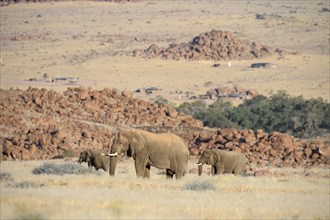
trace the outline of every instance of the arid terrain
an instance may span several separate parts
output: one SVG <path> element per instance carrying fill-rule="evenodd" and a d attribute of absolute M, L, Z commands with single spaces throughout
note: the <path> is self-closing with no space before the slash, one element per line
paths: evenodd
<path fill-rule="evenodd" d="M 80 175 L 36 175 L 31 173 L 33 169 L 48 161 L 6 161 L 1 163 L 1 173 L 8 173 L 12 175 L 11 187 L 5 187 L 6 180 L 1 179 L 1 219 L 132 219 L 249 219 L 329 219 L 329 173 L 327 169 L 274 169 L 268 170 L 274 175 L 260 176 L 241 176 L 227 175 L 211 177 L 207 168 L 200 178 L 196 173 L 190 173 L 180 180 L 166 180 L 164 173 L 156 169 L 151 169 L 151 179 L 136 179 L 135 174 L 133 159 L 120 163 L 115 177 L 111 178 L 103 171 L 98 171 L 99 175 L 94 174 Z M 196 160 L 192 159 L 188 165 L 188 169 L 194 169 Z M 56 164 L 70 163 L 63 160 L 51 160 Z"/>
<path fill-rule="evenodd" d="M 329 140 L 316 138 L 308 140 L 300 140 L 290 135 L 277 132 L 213 128 L 204 127 L 201 121 L 176 111 L 174 107 L 186 101 L 192 101 L 210 92 L 225 89 L 241 90 L 250 96 L 258 94 L 269 96 L 283 89 L 291 95 L 330 100 L 329 25 L 329 1 L 226 1 L 140 0 L 135 2 L 122 3 L 94 1 L 62 1 L 35 3 L 13 3 L 0 8 L 1 29 L 0 42 L 0 133 L 1 155 L 0 159 L 1 219 L 330 219 L 330 213 L 330 151 Z M 47 162 L 66 165 L 75 164 L 80 151 L 87 149 L 110 150 L 113 138 L 113 128 L 125 126 L 144 129 L 156 132 L 172 132 L 181 136 L 189 146 L 190 156 L 186 176 L 180 180 L 165 180 L 164 171 L 151 168 L 151 179 L 136 178 L 133 159 L 119 161 L 116 177 L 111 177 L 102 170 L 85 175 L 36 175 L 31 171 Z M 223 175 L 211 177 L 209 167 L 205 168 L 202 176 L 198 177 L 196 163 L 200 154 L 207 148 L 220 148 L 227 150 L 244 152 L 253 167 L 243 176 Z M 162 106 L 153 102 L 161 97 L 167 100 L 172 106 Z M 251 68 L 256 63 L 268 63 L 264 68 Z M 241 103 L 242 99 L 232 98 L 234 105 Z M 211 97 L 207 103 L 215 101 Z"/>
<path fill-rule="evenodd" d="M 163 89 L 159 95 L 177 103 L 181 101 L 175 91 L 191 92 L 196 95 L 201 94 L 213 87 L 238 84 L 245 88 L 255 88 L 260 94 L 268 95 L 279 90 L 285 90 L 294 95 L 302 95 L 307 98 L 318 97 L 329 100 L 329 13 L 322 10 L 329 7 L 328 1 L 302 1 L 298 2 L 268 1 L 222 1 L 196 1 L 192 3 L 172 0 L 174 1 L 141 1 L 137 3 L 123 4 L 100 2 L 80 1 L 78 7 L 76 2 L 53 2 L 38 4 L 12 4 L 7 7 L 1 7 L 1 88 L 25 88 L 29 86 L 50 88 L 59 91 L 64 91 L 69 85 L 61 83 L 30 82 L 25 80 L 33 78 L 42 79 L 45 72 L 50 77 L 80 77 L 75 86 L 80 85 L 100 89 L 107 87 L 133 91 L 139 88 L 156 87 Z M 136 49 L 147 49 L 152 43 L 164 48 L 173 43 L 185 43 L 201 33 L 213 30 L 211 29 L 229 31 L 237 38 L 256 42 L 292 53 L 281 56 L 275 55 L 255 60 L 233 60 L 229 69 L 226 61 L 200 61 L 149 59 L 127 56 L 125 52 L 131 52 Z M 249 67 L 255 62 L 270 62 L 276 64 L 278 68 L 264 69 L 253 69 Z M 134 94 L 148 101 L 155 95 Z M 211 68 L 214 63 L 221 64 L 220 68 Z M 263 15 L 265 19 L 257 19 L 257 15 Z"/>

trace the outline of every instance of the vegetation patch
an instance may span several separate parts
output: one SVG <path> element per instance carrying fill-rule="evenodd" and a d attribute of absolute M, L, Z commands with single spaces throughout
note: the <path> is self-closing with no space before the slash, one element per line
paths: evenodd
<path fill-rule="evenodd" d="M 198 191 L 215 190 L 215 186 L 212 184 L 206 181 L 193 181 L 195 182 L 187 183 L 184 187 L 184 189 L 187 190 Z"/>
<path fill-rule="evenodd" d="M 205 126 L 224 128 L 249 129 L 257 130 L 262 129 L 267 132 L 277 131 L 291 134 L 296 137 L 301 138 L 308 138 L 318 136 L 323 134 L 330 133 L 330 103 L 327 102 L 320 98 L 316 99 L 304 99 L 302 96 L 294 97 L 289 96 L 285 91 L 280 91 L 268 98 L 264 96 L 260 95 L 253 98 L 234 108 L 231 103 L 226 101 L 220 100 L 209 106 L 205 103 L 201 101 L 197 101 L 192 103 L 183 103 L 176 110 L 192 116 L 202 121 Z"/>
<path fill-rule="evenodd" d="M 13 188 L 34 188 L 43 187 L 44 185 L 45 184 L 40 184 L 33 182 L 28 181 L 18 182 L 14 181 L 14 179 L 11 174 L 6 172 L 2 172 L 0 175 L 0 180 L 1 186 Z"/>
<path fill-rule="evenodd" d="M 16 182 L 8 183 L 5 185 L 6 187 L 17 188 L 37 188 L 45 186 L 44 184 L 37 183 L 28 181 L 24 181 L 22 182 Z"/>
<path fill-rule="evenodd" d="M 1 172 L 0 175 L 0 181 L 3 182 L 9 182 L 13 181 L 13 178 L 11 174 L 6 172 Z"/>
<path fill-rule="evenodd" d="M 43 174 L 47 174 L 47 175 L 51 174 L 56 175 L 62 175 L 66 174 L 73 175 L 80 175 L 93 174 L 100 175 L 97 171 L 92 168 L 87 168 L 75 163 L 56 164 L 52 163 L 44 163 L 44 164 L 37 168 L 33 169 L 32 173 L 38 175 Z"/>

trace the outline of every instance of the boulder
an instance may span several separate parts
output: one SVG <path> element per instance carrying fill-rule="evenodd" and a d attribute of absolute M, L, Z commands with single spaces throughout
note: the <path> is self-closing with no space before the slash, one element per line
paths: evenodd
<path fill-rule="evenodd" d="M 195 156 L 200 154 L 200 152 L 198 148 L 196 147 L 192 147 L 189 149 L 190 155 Z"/>
<path fill-rule="evenodd" d="M 30 160 L 31 158 L 31 156 L 30 151 L 24 148 L 22 148 L 21 151 L 21 160 Z"/>

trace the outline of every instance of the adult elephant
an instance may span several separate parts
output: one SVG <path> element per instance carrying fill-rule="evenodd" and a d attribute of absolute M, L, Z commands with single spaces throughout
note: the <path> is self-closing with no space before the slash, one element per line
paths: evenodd
<path fill-rule="evenodd" d="M 109 174 L 114 176 L 117 163 L 117 156 L 121 156 L 126 155 L 133 158 L 135 161 L 136 176 L 141 177 L 150 177 L 150 167 L 152 166 L 161 169 L 166 169 L 166 174 L 167 178 L 173 178 L 175 173 L 176 179 L 180 179 L 184 174 L 187 166 L 189 155 L 188 147 L 182 139 L 176 135 L 168 133 L 156 134 L 141 130 L 133 129 L 135 130 L 121 130 L 115 140 L 111 148 L 110 155 L 110 165 Z"/>
<path fill-rule="evenodd" d="M 248 160 L 245 156 L 244 154 L 237 152 L 220 150 L 218 149 L 206 149 L 202 154 L 197 164 L 198 166 L 198 174 L 200 175 L 202 174 L 202 170 L 203 164 L 211 165 L 211 174 L 214 175 L 225 173 L 232 173 L 236 175 L 244 173 L 246 170 L 246 165 L 248 164 Z"/>
<path fill-rule="evenodd" d="M 103 154 L 98 151 L 94 150 L 85 150 L 87 151 L 82 151 L 79 158 L 78 163 L 87 162 L 88 166 L 89 167 L 93 166 L 96 170 L 102 169 L 107 172 L 108 172 L 109 166 L 109 159 L 107 156 L 101 155 Z"/>

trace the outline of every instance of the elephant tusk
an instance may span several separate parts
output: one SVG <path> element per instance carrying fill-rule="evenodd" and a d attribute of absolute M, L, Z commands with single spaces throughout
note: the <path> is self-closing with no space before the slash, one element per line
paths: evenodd
<path fill-rule="evenodd" d="M 106 156 L 114 156 L 118 155 L 118 152 L 112 154 L 108 153 L 107 154 L 101 153 L 101 155 Z"/>
<path fill-rule="evenodd" d="M 204 163 L 197 163 L 197 166 L 200 166 Z"/>

